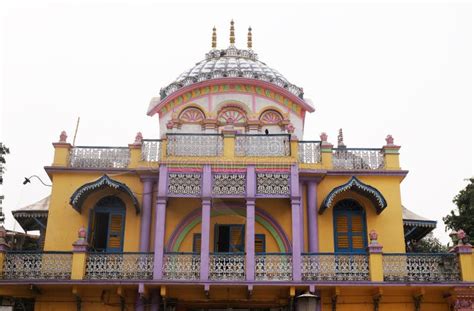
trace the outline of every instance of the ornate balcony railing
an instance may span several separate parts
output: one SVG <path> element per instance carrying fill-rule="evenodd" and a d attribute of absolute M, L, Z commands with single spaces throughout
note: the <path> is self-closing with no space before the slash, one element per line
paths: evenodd
<path fill-rule="evenodd" d="M 372 148 L 334 148 L 333 151 L 332 160 L 334 169 L 357 170 L 371 170 L 384 169 L 385 165 L 384 160 L 384 155 L 382 149 Z"/>
<path fill-rule="evenodd" d="M 290 139 L 290 135 L 286 134 L 271 134 L 267 135 L 255 134 L 237 134 L 235 140 L 235 156 L 290 156 L 291 152 Z"/>
<path fill-rule="evenodd" d="M 140 279 L 151 279 L 153 274 L 153 259 L 154 257 L 152 253 L 88 253 L 86 261 L 86 266 L 85 279 L 98 279 L 102 280 L 107 279 L 131 279 L 135 280 Z"/>
<path fill-rule="evenodd" d="M 321 141 L 299 141 L 298 144 L 298 152 L 299 162 L 302 163 L 320 163 L 321 161 Z"/>
<path fill-rule="evenodd" d="M 302 278 L 306 281 L 369 281 L 369 264 L 368 255 L 362 254 L 350 254 L 316 253 L 302 254 Z"/>
<path fill-rule="evenodd" d="M 72 252 L 7 252 L 4 260 L 3 269 L 3 278 L 12 280 L 27 279 L 55 279 L 57 280 L 70 279 L 72 266 Z"/>
<path fill-rule="evenodd" d="M 210 254 L 209 263 L 209 276 L 211 280 L 245 280 L 245 255 L 242 253 L 214 253 Z"/>
<path fill-rule="evenodd" d="M 163 260 L 163 278 L 169 280 L 198 280 L 200 275 L 200 253 L 165 253 Z"/>
<path fill-rule="evenodd" d="M 69 166 L 76 168 L 126 168 L 130 161 L 130 152 L 128 147 L 100 147 L 78 146 L 71 149 L 69 159 Z"/>
<path fill-rule="evenodd" d="M 292 255 L 287 253 L 264 253 L 260 254 L 256 254 L 255 259 L 255 279 L 258 280 L 281 281 L 287 281 L 292 280 Z"/>
<path fill-rule="evenodd" d="M 221 156 L 223 153 L 223 138 L 221 134 L 195 134 L 173 133 L 167 133 L 167 156 Z"/>
<path fill-rule="evenodd" d="M 432 254 L 408 253 L 406 254 L 383 254 L 383 258 L 384 280 L 394 282 L 454 282 L 460 280 L 460 272 L 458 259 L 456 255 L 448 253 L 444 254 Z"/>
<path fill-rule="evenodd" d="M 161 158 L 161 142 L 163 142 L 159 139 L 143 139 L 142 142 L 141 155 L 141 159 L 142 161 L 151 162 L 158 162 Z"/>

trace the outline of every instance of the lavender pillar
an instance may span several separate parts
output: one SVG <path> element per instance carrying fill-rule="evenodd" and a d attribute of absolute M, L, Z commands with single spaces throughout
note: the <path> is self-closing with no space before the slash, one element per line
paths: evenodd
<path fill-rule="evenodd" d="M 255 278 L 255 206 L 256 184 L 256 174 L 254 165 L 250 165 L 247 167 L 246 182 L 246 194 L 247 200 L 246 207 L 246 240 L 245 244 L 246 260 L 246 281 L 253 281 Z"/>
<path fill-rule="evenodd" d="M 151 221 L 151 206 L 152 202 L 153 180 L 151 179 L 144 179 L 143 184 L 142 210 L 141 219 L 140 237 L 139 252 L 148 252 L 149 250 L 150 231 Z"/>
<path fill-rule="evenodd" d="M 318 218 L 317 208 L 316 203 L 317 205 L 317 185 L 316 181 L 308 181 L 307 197 L 308 219 L 309 250 L 309 252 L 314 253 L 319 252 L 318 233 L 318 223 L 317 216 Z"/>
<path fill-rule="evenodd" d="M 302 224 L 301 217 L 301 206 L 299 180 L 298 167 L 295 165 L 291 165 L 291 179 L 290 183 L 291 199 L 292 228 L 292 244 L 293 278 L 294 281 L 301 281 L 301 242 L 300 235 L 301 233 L 300 228 Z"/>
<path fill-rule="evenodd" d="M 212 173 L 210 165 L 204 165 L 203 170 L 202 202 L 202 211 L 201 234 L 201 254 L 200 279 L 204 281 L 208 280 L 209 276 L 209 259 L 210 237 L 210 220 L 211 198 Z"/>
<path fill-rule="evenodd" d="M 165 228 L 166 212 L 167 188 L 168 170 L 166 166 L 162 165 L 159 169 L 159 173 L 158 194 L 156 207 L 155 220 L 155 230 L 154 253 L 154 260 L 153 279 L 158 280 L 162 279 L 163 271 L 162 272 L 164 249 L 164 242 Z"/>
<path fill-rule="evenodd" d="M 301 180 L 299 183 L 299 191 L 301 199 L 300 204 L 300 219 L 301 223 L 300 230 L 300 235 L 301 251 L 304 252 L 304 244 L 305 246 L 304 239 L 304 203 L 303 199 L 304 189 L 304 184 Z"/>

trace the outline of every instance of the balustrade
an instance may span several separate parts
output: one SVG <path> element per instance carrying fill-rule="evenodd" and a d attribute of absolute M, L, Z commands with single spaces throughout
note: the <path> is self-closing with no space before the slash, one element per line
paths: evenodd
<path fill-rule="evenodd" d="M 209 276 L 211 280 L 245 280 L 245 254 L 241 253 L 214 253 L 210 254 L 209 261 Z"/>
<path fill-rule="evenodd" d="M 306 281 L 369 281 L 369 264 L 368 255 L 362 254 L 345 254 L 316 253 L 312 254 L 302 254 L 302 279 Z"/>
<path fill-rule="evenodd" d="M 460 272 L 458 260 L 456 254 L 433 254 L 409 253 L 405 254 L 383 254 L 384 281 L 401 282 L 452 282 L 460 280 Z"/>
<path fill-rule="evenodd" d="M 288 281 L 292 280 L 292 255 L 287 253 L 263 253 L 255 255 L 255 279 L 261 281 L 261 280 L 278 281 Z"/>
<path fill-rule="evenodd" d="M 76 168 L 126 168 L 130 161 L 130 152 L 128 147 L 95 147 L 79 146 L 71 148 L 69 159 L 69 166 Z"/>
<path fill-rule="evenodd" d="M 72 261 L 72 252 L 8 252 L 5 256 L 3 268 L 3 278 L 12 280 L 27 279 L 55 279 L 57 280 L 70 279 L 71 275 Z"/>
<path fill-rule="evenodd" d="M 222 156 L 223 152 L 223 138 L 221 134 L 195 134 L 167 133 L 167 156 Z"/>
<path fill-rule="evenodd" d="M 384 169 L 385 165 L 384 162 L 384 157 L 382 149 L 370 148 L 337 148 L 333 150 L 332 160 L 334 169 L 359 170 L 371 170 Z"/>
<path fill-rule="evenodd" d="M 85 279 L 99 279 L 103 280 L 110 279 L 151 279 L 153 274 L 153 259 L 154 257 L 152 253 L 88 253 L 86 261 L 86 268 Z"/>
<path fill-rule="evenodd" d="M 290 139 L 290 135 L 286 134 L 271 134 L 267 135 L 255 134 L 237 134 L 235 140 L 235 156 L 290 156 L 291 152 Z"/>
<path fill-rule="evenodd" d="M 320 163 L 321 161 L 321 142 L 319 141 L 300 141 L 298 144 L 298 150 L 299 162 L 302 163 Z"/>
<path fill-rule="evenodd" d="M 142 141 L 141 156 L 141 160 L 144 161 L 151 162 L 155 162 L 160 161 L 161 157 L 161 142 L 163 142 L 159 139 L 143 139 Z"/>
<path fill-rule="evenodd" d="M 198 280 L 200 275 L 200 253 L 165 253 L 163 260 L 163 279 L 174 280 Z"/>

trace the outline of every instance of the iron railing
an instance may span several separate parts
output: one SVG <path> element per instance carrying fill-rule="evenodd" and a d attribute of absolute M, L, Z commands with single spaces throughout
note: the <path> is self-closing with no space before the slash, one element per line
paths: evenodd
<path fill-rule="evenodd" d="M 169 280 L 198 280 L 200 276 L 200 253 L 185 253 L 169 252 L 164 254 L 163 263 L 163 278 Z"/>
<path fill-rule="evenodd" d="M 105 280 L 109 279 L 113 280 L 120 279 L 151 279 L 153 274 L 153 253 L 87 253 L 85 279 L 96 279 Z"/>
<path fill-rule="evenodd" d="M 126 168 L 130 161 L 130 151 L 128 147 L 105 147 L 83 146 L 77 146 L 70 149 L 69 162 L 69 166 L 75 168 Z"/>
<path fill-rule="evenodd" d="M 166 149 L 167 156 L 223 156 L 223 136 L 220 134 L 205 134 L 167 133 L 167 142 Z"/>
<path fill-rule="evenodd" d="M 245 253 L 211 253 L 209 259 L 209 276 L 211 280 L 245 280 Z"/>
<path fill-rule="evenodd" d="M 335 148 L 333 150 L 332 161 L 334 169 L 357 170 L 373 170 L 384 169 L 385 165 L 384 160 L 384 155 L 382 149 L 376 148 Z"/>
<path fill-rule="evenodd" d="M 383 254 L 383 259 L 384 281 L 397 282 L 453 282 L 460 281 L 460 271 L 458 259 L 456 254 L 446 253 L 407 253 L 405 254 Z"/>
<path fill-rule="evenodd" d="M 307 253 L 302 255 L 302 279 L 306 281 L 369 281 L 369 259 L 367 254 L 335 253 Z"/>
<path fill-rule="evenodd" d="M 141 159 L 142 161 L 151 162 L 156 162 L 160 161 L 161 157 L 161 144 L 162 140 L 160 139 L 143 139 L 142 142 L 141 155 Z"/>
<path fill-rule="evenodd" d="M 321 141 L 299 141 L 298 144 L 298 154 L 299 162 L 302 163 L 320 163 L 321 161 Z"/>
<path fill-rule="evenodd" d="M 256 157 L 263 156 L 290 156 L 291 152 L 290 139 L 292 135 L 286 134 L 237 134 L 235 140 L 235 156 L 252 156 Z"/>
<path fill-rule="evenodd" d="M 287 281 L 292 280 L 292 253 L 258 253 L 255 257 L 255 279 L 260 281 L 264 280 L 271 281 Z"/>
<path fill-rule="evenodd" d="M 11 280 L 28 279 L 52 279 L 59 280 L 70 279 L 72 266 L 72 252 L 28 252 L 22 251 L 18 252 L 14 251 L 6 252 L 3 265 L 3 278 Z"/>

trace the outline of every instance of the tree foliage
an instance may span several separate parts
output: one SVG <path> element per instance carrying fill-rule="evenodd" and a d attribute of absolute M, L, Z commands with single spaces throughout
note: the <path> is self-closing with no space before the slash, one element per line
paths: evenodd
<path fill-rule="evenodd" d="M 474 235 L 474 178 L 470 178 L 470 183 L 455 196 L 453 200 L 457 207 L 453 210 L 447 216 L 443 218 L 447 229 L 456 230 L 456 231 L 461 229 L 464 230 L 469 237 L 472 244 Z"/>
<path fill-rule="evenodd" d="M 2 143 L 0 143 L 0 186 L 3 182 L 3 176 L 2 178 L 4 171 L 4 165 L 6 162 L 5 155 L 9 154 L 9 149 Z"/>
<path fill-rule="evenodd" d="M 418 241 L 410 241 L 407 245 L 407 252 L 422 253 L 441 253 L 446 252 L 449 250 L 447 246 L 441 243 L 438 238 L 434 237 L 432 232 L 425 237 Z"/>

